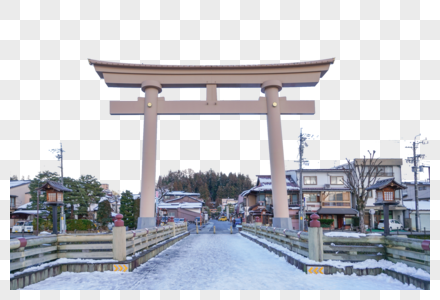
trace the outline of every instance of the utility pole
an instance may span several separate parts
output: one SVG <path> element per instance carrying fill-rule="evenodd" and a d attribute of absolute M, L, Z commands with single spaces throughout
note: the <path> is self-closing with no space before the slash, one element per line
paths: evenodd
<path fill-rule="evenodd" d="M 417 149 L 419 144 L 428 144 L 428 141 L 426 139 L 421 141 L 416 141 L 416 138 L 422 134 L 418 134 L 420 135 L 415 136 L 413 143 L 412 141 L 412 146 L 408 146 L 405 148 L 412 148 L 413 153 L 413 157 L 408 157 L 406 160 L 407 163 L 413 163 L 412 171 L 414 172 L 415 197 L 416 217 L 416 231 L 419 232 L 421 228 L 420 227 L 419 203 L 418 194 L 418 185 L 417 176 L 419 169 L 419 160 L 424 158 L 426 156 L 423 154 L 416 155 L 416 147 Z M 421 170 L 424 167 L 420 167 Z"/>
<path fill-rule="evenodd" d="M 62 148 L 62 144 L 60 141 L 60 148 L 53 149 L 49 150 L 51 152 L 56 154 L 56 158 L 61 161 L 61 166 L 59 167 L 61 170 L 61 176 L 60 180 L 62 185 L 64 185 L 63 180 L 63 152 L 65 152 Z M 64 209 L 64 205 L 61 205 L 60 225 L 60 229 L 61 233 L 65 233 L 66 228 L 65 227 L 65 220 Z M 55 209 L 58 207 L 54 206 L 54 210 Z"/>
<path fill-rule="evenodd" d="M 295 162 L 299 162 L 300 172 L 299 181 L 300 185 L 299 198 L 300 203 L 299 230 L 301 231 L 305 229 L 304 225 L 305 217 L 305 209 L 303 201 L 303 194 L 302 189 L 303 187 L 302 164 L 308 165 L 309 163 L 303 156 L 304 147 L 308 147 L 307 143 L 304 141 L 306 141 L 308 137 L 314 137 L 309 134 L 303 134 L 302 131 L 302 127 L 300 130 L 299 142 L 300 140 L 299 151 L 299 157 L 300 157 L 299 161 L 295 161 Z"/>

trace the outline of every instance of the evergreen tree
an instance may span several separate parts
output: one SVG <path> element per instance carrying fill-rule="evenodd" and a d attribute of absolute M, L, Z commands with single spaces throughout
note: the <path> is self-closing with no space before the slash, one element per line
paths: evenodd
<path fill-rule="evenodd" d="M 79 180 L 69 177 L 64 177 L 63 182 L 64 182 L 64 186 L 72 190 L 72 192 L 64 192 L 64 198 L 66 218 L 75 219 L 75 215 L 77 215 L 77 212 L 75 212 L 75 207 L 78 206 L 85 201 L 86 193 L 84 189 L 83 189 Z"/>
<path fill-rule="evenodd" d="M 78 201 L 79 206 L 78 210 L 78 214 L 87 215 L 90 219 L 89 213 L 89 209 L 90 205 L 94 203 L 98 203 L 105 194 L 101 187 L 101 183 L 94 177 L 90 175 L 81 175 L 78 181 L 81 192 Z"/>
<path fill-rule="evenodd" d="M 59 182 L 60 178 L 56 172 L 44 171 L 38 173 L 30 183 L 29 186 L 31 198 L 30 199 L 30 209 L 36 210 L 37 206 L 37 193 L 36 189 L 40 187 L 48 180 Z M 46 197 L 44 192 L 40 193 L 39 210 L 47 210 L 50 214 L 46 216 L 50 220 L 52 220 L 52 206 L 45 206 L 43 202 L 46 202 Z M 60 211 L 60 207 L 58 207 L 58 212 Z"/>
<path fill-rule="evenodd" d="M 10 177 L 10 181 L 17 181 L 18 179 L 17 175 L 12 175 L 14 176 Z"/>
<path fill-rule="evenodd" d="M 97 220 L 102 226 L 104 226 L 113 220 L 111 215 L 112 211 L 111 206 L 108 200 L 103 200 L 105 201 L 101 201 L 98 203 Z"/>
<path fill-rule="evenodd" d="M 135 207 L 133 198 L 133 194 L 129 191 L 128 190 L 121 193 L 121 201 L 120 212 L 123 216 L 124 225 L 130 227 L 128 228 L 133 228 L 136 226 L 135 223 Z"/>

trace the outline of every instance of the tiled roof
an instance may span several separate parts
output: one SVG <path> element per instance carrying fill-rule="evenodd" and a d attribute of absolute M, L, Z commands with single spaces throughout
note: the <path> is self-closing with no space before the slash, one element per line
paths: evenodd
<path fill-rule="evenodd" d="M 59 191 L 62 191 L 71 192 L 72 190 L 65 187 L 60 183 L 53 181 L 48 180 L 47 182 L 42 185 L 39 189 L 41 189 L 46 186 L 49 185 L 55 189 Z"/>
<path fill-rule="evenodd" d="M 366 189 L 366 190 L 370 190 L 381 189 L 385 187 L 391 183 L 393 183 L 398 186 L 402 188 L 402 189 L 406 189 L 406 186 L 403 185 L 398 183 L 394 180 L 394 176 L 393 178 L 390 178 L 377 181 L 375 184 L 367 188 Z"/>

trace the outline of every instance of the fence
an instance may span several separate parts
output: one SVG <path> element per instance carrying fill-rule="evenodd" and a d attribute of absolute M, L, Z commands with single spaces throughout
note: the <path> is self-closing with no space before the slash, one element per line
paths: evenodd
<path fill-rule="evenodd" d="M 373 259 L 377 260 L 384 259 L 394 262 L 401 262 L 413 267 L 422 269 L 430 273 L 430 258 L 429 241 L 395 236 L 386 236 L 372 235 L 358 238 L 348 237 L 332 237 L 323 235 L 321 243 L 323 260 L 337 260 L 355 262 L 363 261 L 369 259 Z M 294 230 L 286 230 L 279 228 L 243 224 L 243 231 L 247 232 L 276 244 L 280 245 L 294 252 L 310 258 L 309 240 L 310 234 Z"/>
<path fill-rule="evenodd" d="M 10 241 L 10 268 L 11 272 L 21 270 L 30 266 L 36 265 L 60 258 L 115 259 L 115 247 L 114 245 L 115 233 L 112 234 L 88 234 L 66 235 L 50 235 L 42 237 L 14 239 Z M 125 248 L 124 259 L 125 260 L 126 255 L 133 255 L 153 245 L 156 245 L 175 236 L 187 231 L 187 223 L 172 223 L 171 225 L 150 229 L 143 229 L 131 231 L 124 231 L 125 239 L 123 238 L 124 243 L 117 244 Z"/>

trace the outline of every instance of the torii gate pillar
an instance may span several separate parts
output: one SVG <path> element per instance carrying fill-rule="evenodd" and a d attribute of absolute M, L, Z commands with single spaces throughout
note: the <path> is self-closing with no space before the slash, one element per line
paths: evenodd
<path fill-rule="evenodd" d="M 148 80 L 141 83 L 141 89 L 145 92 L 144 113 L 143 143 L 142 158 L 141 198 L 140 205 L 140 209 L 137 228 L 151 228 L 156 226 L 155 207 L 155 183 L 156 161 L 157 137 L 157 107 L 158 95 L 163 88 L 159 82 L 152 80 Z"/>
<path fill-rule="evenodd" d="M 261 89 L 264 94 L 265 92 L 267 109 L 267 121 L 268 137 L 272 187 L 272 193 L 274 213 L 273 224 L 274 227 L 292 229 L 292 223 L 289 217 L 288 206 L 285 205 L 288 198 L 287 191 L 285 169 L 282 134 L 281 121 L 278 92 L 282 89 L 282 83 L 277 80 L 270 80 L 263 83 Z"/>

